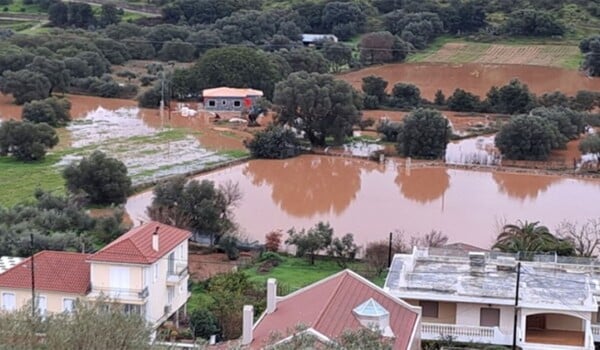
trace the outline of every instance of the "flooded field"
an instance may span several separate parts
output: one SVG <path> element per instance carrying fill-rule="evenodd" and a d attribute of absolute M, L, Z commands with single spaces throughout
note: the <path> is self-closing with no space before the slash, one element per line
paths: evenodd
<path fill-rule="evenodd" d="M 433 229 L 441 230 L 450 237 L 450 242 L 463 242 L 483 247 L 490 247 L 498 223 L 519 220 L 538 220 L 553 229 L 564 219 L 581 221 L 598 216 L 597 209 L 591 204 L 600 194 L 600 181 L 573 179 L 550 176 L 472 171 L 441 168 L 422 168 L 406 169 L 403 165 L 389 162 L 383 166 L 373 162 L 332 157 L 303 156 L 289 160 L 257 160 L 197 177 L 220 183 L 229 180 L 238 182 L 244 196 L 241 205 L 235 211 L 237 221 L 248 238 L 261 241 L 270 230 L 309 227 L 321 220 L 331 222 L 338 236 L 351 231 L 359 244 L 385 239 L 390 231 L 401 229 L 408 235 L 428 232 Z M 126 209 L 136 225 L 147 218 L 144 210 L 151 200 L 153 194 L 149 191 L 129 198 Z"/>
<path fill-rule="evenodd" d="M 390 64 L 370 67 L 349 73 L 339 75 L 338 77 L 350 83 L 357 89 L 361 90 L 362 78 L 371 75 L 380 76 L 388 81 L 388 92 L 392 89 L 394 84 L 401 82 L 416 84 L 420 89 L 422 96 L 428 99 L 433 99 L 436 91 L 440 88 L 448 97 L 458 87 L 484 97 L 491 87 L 504 85 L 512 79 L 517 78 L 528 85 L 531 91 L 537 94 L 559 90 L 568 95 L 573 95 L 579 90 L 585 90 L 596 91 L 600 90 L 600 78 L 589 78 L 577 71 L 551 67 L 520 65 L 482 64 L 475 63 L 459 64 L 421 63 L 419 64 Z"/>

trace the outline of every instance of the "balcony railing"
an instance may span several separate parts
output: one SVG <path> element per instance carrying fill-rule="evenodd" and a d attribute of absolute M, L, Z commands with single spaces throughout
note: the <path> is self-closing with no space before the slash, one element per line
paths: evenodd
<path fill-rule="evenodd" d="M 498 327 L 489 327 L 471 326 L 447 324 L 429 323 L 424 322 L 421 329 L 422 339 L 429 340 L 437 340 L 446 337 L 452 337 L 455 341 L 464 342 L 473 342 L 510 345 L 510 338 L 501 332 Z"/>
<path fill-rule="evenodd" d="M 110 299 L 131 300 L 143 300 L 147 298 L 149 293 L 148 291 L 148 287 L 141 289 L 129 289 L 121 288 L 101 287 L 92 285 L 91 292 L 92 296 L 98 297 L 98 296 L 102 295 Z"/>
<path fill-rule="evenodd" d="M 167 283 L 170 284 L 175 284 L 181 281 L 188 274 L 188 270 L 189 270 L 187 265 L 181 265 L 177 264 L 173 269 L 168 269 L 167 274 Z"/>

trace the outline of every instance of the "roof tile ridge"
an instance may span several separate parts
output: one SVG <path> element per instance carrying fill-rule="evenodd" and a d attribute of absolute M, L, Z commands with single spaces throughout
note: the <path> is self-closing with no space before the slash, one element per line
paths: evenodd
<path fill-rule="evenodd" d="M 318 315 L 312 328 L 316 330 L 323 317 L 326 312 L 330 307 L 332 301 L 338 293 L 339 290 L 345 279 L 348 275 L 347 271 L 344 271 L 334 290 L 329 297 L 326 303 L 325 302 L 325 306 Z"/>

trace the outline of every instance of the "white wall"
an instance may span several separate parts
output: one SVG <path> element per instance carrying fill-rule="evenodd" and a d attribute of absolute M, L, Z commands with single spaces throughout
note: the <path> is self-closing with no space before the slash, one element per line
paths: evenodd
<path fill-rule="evenodd" d="M 456 324 L 463 325 L 480 326 L 480 313 L 481 308 L 488 308 L 488 307 L 500 309 L 500 325 L 499 327 L 502 333 L 507 334 L 512 334 L 514 315 L 514 308 L 509 306 L 500 306 L 491 304 L 481 304 L 457 303 L 456 318 Z"/>

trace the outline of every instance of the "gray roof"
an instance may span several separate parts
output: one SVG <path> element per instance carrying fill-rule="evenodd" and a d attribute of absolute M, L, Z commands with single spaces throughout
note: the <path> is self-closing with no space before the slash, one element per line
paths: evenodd
<path fill-rule="evenodd" d="M 338 41 L 338 39 L 335 35 L 331 34 L 302 34 L 302 42 L 316 42 L 320 41 L 329 40 L 336 42 Z"/>
<path fill-rule="evenodd" d="M 23 260 L 23 258 L 17 257 L 2 256 L 1 258 L 0 256 L 0 273 L 2 273 L 13 267 L 19 263 Z"/>
<path fill-rule="evenodd" d="M 413 254 L 395 254 L 384 288 L 400 298 L 474 302 L 507 305 L 514 305 L 516 281 L 516 259 L 492 253 L 478 253 L 485 256 L 484 266 L 477 265 L 473 266 L 468 253 L 440 254 L 432 250 L 415 249 Z M 599 275 L 595 272 L 596 266 L 569 265 L 562 263 L 532 261 L 534 262 L 521 262 L 520 291 L 520 305 L 527 307 L 597 311 L 597 304 L 593 294 L 600 294 Z"/>

